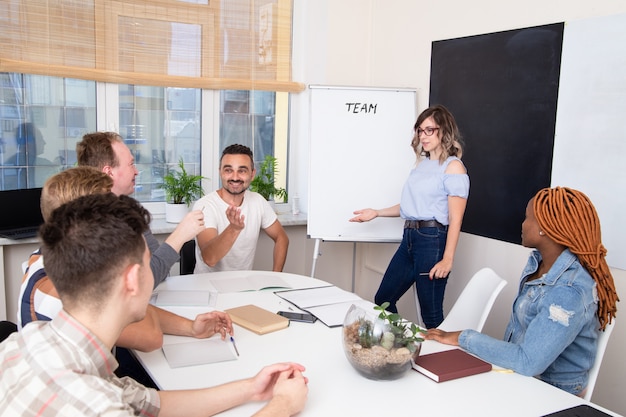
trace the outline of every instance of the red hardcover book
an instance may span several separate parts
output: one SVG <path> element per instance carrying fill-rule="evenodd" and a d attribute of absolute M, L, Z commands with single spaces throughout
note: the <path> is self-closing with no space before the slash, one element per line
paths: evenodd
<path fill-rule="evenodd" d="M 437 382 L 442 382 L 489 371 L 492 369 L 492 365 L 460 349 L 453 349 L 419 356 L 413 365 L 414 369 Z"/>

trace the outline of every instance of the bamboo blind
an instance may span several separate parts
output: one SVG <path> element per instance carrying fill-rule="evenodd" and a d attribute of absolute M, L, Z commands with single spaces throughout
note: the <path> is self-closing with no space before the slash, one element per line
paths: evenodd
<path fill-rule="evenodd" d="M 207 5 L 173 0 L 3 0 L 0 6 L 0 71 L 24 73 L 141 85 L 215 89 L 260 90 L 268 91 L 297 92 L 304 90 L 304 85 L 291 80 L 291 40 L 292 0 L 204 0 Z"/>

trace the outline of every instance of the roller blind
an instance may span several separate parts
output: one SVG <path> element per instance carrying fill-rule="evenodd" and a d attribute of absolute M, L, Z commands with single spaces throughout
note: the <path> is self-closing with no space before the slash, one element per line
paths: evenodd
<path fill-rule="evenodd" d="M 304 85 L 291 80 L 291 46 L 292 0 L 190 0 L 186 2 L 171 0 L 3 0 L 0 5 L 0 71 L 25 73 L 140 85 L 196 88 L 298 92 L 304 90 Z"/>

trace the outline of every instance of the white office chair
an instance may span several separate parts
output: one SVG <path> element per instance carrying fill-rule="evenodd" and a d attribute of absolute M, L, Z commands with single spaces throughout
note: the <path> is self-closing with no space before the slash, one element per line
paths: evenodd
<path fill-rule="evenodd" d="M 597 351 L 594 364 L 589 372 L 588 384 L 583 399 L 590 401 L 598 376 L 604 354 L 611 334 L 615 325 L 615 318 L 613 318 L 611 323 L 606 325 L 605 330 L 599 332 Z"/>
<path fill-rule="evenodd" d="M 481 332 L 492 307 L 498 295 L 507 283 L 505 280 L 500 277 L 490 268 L 483 268 L 474 274 L 443 321 L 437 328 L 447 331 L 452 331 L 468 329 L 472 329 Z M 419 311 L 419 304 L 417 300 L 417 294 L 415 294 L 416 302 Z"/>

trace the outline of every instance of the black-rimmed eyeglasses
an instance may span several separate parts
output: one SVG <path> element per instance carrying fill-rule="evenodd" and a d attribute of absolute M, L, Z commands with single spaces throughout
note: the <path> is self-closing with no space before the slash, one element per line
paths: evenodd
<path fill-rule="evenodd" d="M 427 127 L 424 129 L 418 128 L 417 131 L 417 135 L 418 137 L 422 135 L 423 134 L 426 136 L 431 136 L 435 133 L 434 132 L 440 129 L 439 127 Z"/>

